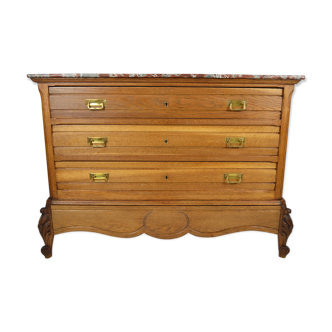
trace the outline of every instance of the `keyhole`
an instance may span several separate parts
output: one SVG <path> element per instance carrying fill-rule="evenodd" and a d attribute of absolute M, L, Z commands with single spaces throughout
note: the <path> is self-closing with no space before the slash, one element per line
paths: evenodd
<path fill-rule="evenodd" d="M 166 105 L 164 106 L 168 107 L 168 105 L 169 105 L 167 101 L 163 103 Z"/>
<path fill-rule="evenodd" d="M 166 174 L 165 179 L 168 180 L 168 176 Z"/>
<path fill-rule="evenodd" d="M 168 142 L 167 138 L 165 141 L 165 144 L 169 143 Z"/>

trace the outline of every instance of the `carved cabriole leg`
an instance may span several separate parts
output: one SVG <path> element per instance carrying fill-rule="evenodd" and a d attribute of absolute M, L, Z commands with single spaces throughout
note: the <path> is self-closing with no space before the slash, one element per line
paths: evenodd
<path fill-rule="evenodd" d="M 48 199 L 45 208 L 43 208 L 39 211 L 43 214 L 40 218 L 38 226 L 39 231 L 44 241 L 45 245 L 41 249 L 42 254 L 47 258 L 53 257 L 52 256 L 52 250 L 54 235 L 52 219 L 51 214 L 51 210 L 50 199 Z"/>
<path fill-rule="evenodd" d="M 292 232 L 293 228 L 293 223 L 291 217 L 290 218 L 291 209 L 287 208 L 285 201 L 283 199 L 281 207 L 281 211 L 279 227 L 278 236 L 279 252 L 279 256 L 283 258 L 287 256 L 290 251 L 289 247 L 286 245 L 288 238 Z"/>

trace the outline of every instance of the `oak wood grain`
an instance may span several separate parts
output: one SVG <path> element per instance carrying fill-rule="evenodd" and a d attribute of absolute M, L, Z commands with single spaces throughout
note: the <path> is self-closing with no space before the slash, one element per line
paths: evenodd
<path fill-rule="evenodd" d="M 275 182 L 276 173 L 275 169 L 226 168 L 205 169 L 199 168 L 195 169 L 191 168 L 185 168 L 185 166 L 180 169 L 115 169 L 107 168 L 103 169 L 99 168 L 93 169 L 56 169 L 56 177 L 58 182 L 92 182 L 89 176 L 90 173 L 109 173 L 109 177 L 108 182 L 192 182 L 226 182 L 224 175 L 226 173 L 243 173 L 243 183 L 252 182 L 260 182 L 271 183 Z M 228 184 L 232 186 L 236 189 L 236 184 Z"/>
<path fill-rule="evenodd" d="M 214 109 L 228 111 L 227 100 L 247 100 L 247 111 L 280 111 L 282 103 L 282 96 L 242 95 L 199 95 L 195 94 L 189 95 L 137 95 L 138 94 L 128 95 L 78 94 L 63 94 L 61 95 L 50 95 L 50 106 L 52 110 L 87 110 L 85 103 L 85 99 L 106 99 L 105 111 L 128 110 L 134 111 L 150 109 L 157 110 L 184 110 L 188 113 L 189 110 L 196 110 L 202 108 L 206 110 L 212 110 Z M 90 111 L 93 113 L 98 113 L 98 111 Z M 167 101 L 168 107 L 164 106 Z"/>
<path fill-rule="evenodd" d="M 93 183 L 59 182 L 57 185 L 59 190 L 105 190 L 109 191 L 134 190 L 134 191 L 141 190 L 156 190 L 160 191 L 169 190 L 192 190 L 196 191 L 203 190 L 213 191 L 234 190 L 234 187 L 230 186 L 226 183 L 213 183 L 209 182 L 203 183 L 177 183 L 171 182 L 167 183 L 163 182 L 151 183 L 145 182 L 113 183 Z M 263 190 L 272 191 L 276 188 L 274 183 L 240 183 L 236 185 L 236 190 Z"/>
<path fill-rule="evenodd" d="M 288 135 L 289 122 L 290 112 L 291 97 L 294 90 L 294 86 L 288 86 L 284 88 L 282 111 L 282 122 L 280 134 L 279 151 L 279 158 L 277 170 L 276 187 L 276 198 L 281 200 L 283 189 L 284 177 L 286 158 L 286 154 Z"/>
<path fill-rule="evenodd" d="M 98 207 L 123 206 L 173 206 L 178 205 L 185 206 L 193 206 L 197 207 L 202 205 L 202 200 L 185 200 L 181 201 L 161 200 L 125 200 L 111 201 L 101 200 L 97 201 L 87 200 L 82 201 L 76 200 L 66 200 L 54 199 L 50 201 L 53 207 L 57 206 L 61 209 L 62 207 L 75 205 L 76 206 L 83 206 L 87 208 L 91 207 L 92 208 Z M 205 200 L 204 203 L 205 206 L 231 206 L 244 207 L 267 206 L 271 206 L 280 207 L 282 203 L 282 200 L 277 200 L 273 199 L 271 200 L 212 200 Z"/>
<path fill-rule="evenodd" d="M 279 127 L 281 124 L 280 113 L 279 118 L 273 119 L 260 119 L 262 118 L 252 119 L 248 118 L 242 119 L 177 119 L 151 119 L 119 118 L 101 118 L 103 117 L 95 118 L 70 118 L 66 117 L 62 118 L 51 118 L 51 125 L 80 125 L 78 124 L 87 125 L 94 125 L 92 124 L 99 125 L 201 125 L 208 126 L 206 125 L 215 126 L 275 126 Z"/>
<path fill-rule="evenodd" d="M 269 161 L 274 162 L 278 161 L 278 148 L 256 148 L 234 149 L 223 147 L 166 147 L 110 147 L 102 148 L 80 147 L 54 147 L 54 157 L 56 161 L 67 160 L 96 160 L 106 161 L 110 160 L 129 161 Z"/>
<path fill-rule="evenodd" d="M 193 133 L 200 132 L 216 132 L 220 133 L 224 132 L 229 133 L 239 132 L 254 133 L 279 133 L 280 128 L 275 126 L 252 126 L 248 125 L 226 126 L 215 126 L 185 125 L 55 125 L 57 126 L 52 126 L 53 132 L 90 132 L 88 131 L 97 132 L 132 132 L 136 131 L 141 132 L 189 132 Z"/>
<path fill-rule="evenodd" d="M 246 110 L 237 112 L 206 109 L 191 109 L 190 111 L 183 109 L 173 110 L 164 108 L 166 109 L 119 109 L 98 111 L 82 110 L 51 110 L 51 118 L 120 118 L 153 119 L 155 118 L 160 119 L 236 119 L 253 119 L 280 120 L 281 112 L 279 111 L 252 111 Z"/>
<path fill-rule="evenodd" d="M 266 148 L 278 147 L 279 141 L 279 134 L 275 133 L 259 133 L 237 132 L 230 132 L 226 133 L 220 132 L 186 132 L 164 131 L 160 132 L 152 131 L 132 131 L 111 131 L 100 131 L 92 132 L 53 132 L 53 141 L 54 147 L 89 147 L 95 149 L 87 141 L 88 137 L 108 137 L 107 147 L 222 147 L 230 150 L 235 148 L 230 148 L 226 142 L 226 137 L 241 137 L 245 138 L 244 147 L 239 149 L 243 150 L 247 148 L 259 147 Z"/>
<path fill-rule="evenodd" d="M 184 200 L 198 200 L 202 202 L 203 205 L 205 200 L 271 200 L 275 199 L 275 191 L 253 190 L 242 190 L 212 191 L 203 190 L 197 191 L 144 191 L 111 191 L 89 190 L 58 190 L 58 198 L 65 200 L 81 200 L 85 201 L 89 200 L 96 201 L 109 200 L 116 201 L 129 200 L 133 201 L 138 200 L 160 200 L 158 201 L 167 200 L 179 201 Z"/>
<path fill-rule="evenodd" d="M 56 168 L 98 168 L 121 169 L 169 169 L 196 168 L 194 169 L 201 168 L 205 169 L 212 168 L 216 169 L 221 168 L 255 168 L 253 169 L 262 168 L 267 168 L 276 169 L 276 163 L 264 162 L 184 162 L 186 163 L 180 162 L 56 162 Z"/>
<path fill-rule="evenodd" d="M 221 207 L 203 206 L 199 207 L 181 206 L 164 207 L 160 206 L 130 207 L 124 207 L 116 206 L 104 208 L 94 207 L 94 208 L 78 206 L 62 206 L 63 209 L 52 206 L 54 229 L 55 234 L 73 231 L 91 231 L 114 236 L 125 237 L 130 237 L 137 236 L 143 233 L 159 238 L 175 238 L 190 233 L 197 236 L 212 237 L 239 231 L 256 230 L 268 232 L 276 234 L 278 231 L 278 226 L 280 211 L 280 207 L 269 206 L 263 207 Z"/>
<path fill-rule="evenodd" d="M 38 88 L 41 96 L 43 118 L 44 132 L 45 143 L 47 164 L 49 185 L 50 195 L 51 198 L 57 198 L 57 188 L 55 174 L 54 154 L 53 149 L 52 134 L 52 130 L 50 122 L 50 107 L 48 89 L 48 84 L 38 84 Z"/>

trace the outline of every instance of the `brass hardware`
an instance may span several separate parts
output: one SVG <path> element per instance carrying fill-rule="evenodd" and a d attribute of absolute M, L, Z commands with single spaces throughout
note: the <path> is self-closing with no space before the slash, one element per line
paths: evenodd
<path fill-rule="evenodd" d="M 228 100 L 227 103 L 227 108 L 232 111 L 238 111 L 245 110 L 247 106 L 247 101 L 245 100 Z"/>
<path fill-rule="evenodd" d="M 245 138 L 243 137 L 226 137 L 225 141 L 228 146 L 228 147 L 235 148 L 241 148 L 243 147 L 245 142 Z"/>
<path fill-rule="evenodd" d="M 165 179 L 168 180 L 168 176 L 166 174 Z"/>
<path fill-rule="evenodd" d="M 94 180 L 92 181 L 95 182 L 107 182 L 109 178 L 109 173 L 90 173 L 90 179 Z"/>
<path fill-rule="evenodd" d="M 97 99 L 86 99 L 85 101 L 85 105 L 91 110 L 100 110 L 105 109 L 106 101 L 107 100 Z"/>
<path fill-rule="evenodd" d="M 165 141 L 165 144 L 169 143 L 168 142 L 167 138 Z"/>
<path fill-rule="evenodd" d="M 169 104 L 166 100 L 166 102 L 164 102 L 164 104 L 167 108 Z"/>
<path fill-rule="evenodd" d="M 232 184 L 237 184 L 241 182 L 243 178 L 243 174 L 241 173 L 233 173 L 235 174 L 229 173 L 230 174 L 225 173 L 224 175 L 224 179 L 225 177 L 227 183 Z"/>
<path fill-rule="evenodd" d="M 106 143 L 108 142 L 108 138 L 106 137 L 87 137 L 87 142 L 90 143 L 90 146 L 95 147 L 106 147 Z"/>

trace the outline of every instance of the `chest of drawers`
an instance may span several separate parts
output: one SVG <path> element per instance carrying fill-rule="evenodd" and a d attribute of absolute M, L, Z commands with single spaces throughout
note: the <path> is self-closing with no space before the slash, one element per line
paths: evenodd
<path fill-rule="evenodd" d="M 198 236 L 211 237 L 236 232 L 254 230 L 278 234 L 279 257 L 285 257 L 290 251 L 286 243 L 294 226 L 282 195 L 291 97 L 294 87 L 305 76 L 209 75 L 70 74 L 49 74 L 45 75 L 28 75 L 38 86 L 41 93 L 50 195 L 46 207 L 42 208 L 38 227 L 45 244 L 41 250 L 46 258 L 52 257 L 54 235 L 74 231 L 87 231 L 122 237 L 133 237 L 144 233 L 162 239 L 178 238 L 188 233 Z"/>

